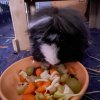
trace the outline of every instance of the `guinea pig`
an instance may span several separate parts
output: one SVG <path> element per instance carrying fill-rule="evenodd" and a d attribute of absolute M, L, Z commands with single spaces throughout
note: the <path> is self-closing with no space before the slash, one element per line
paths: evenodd
<path fill-rule="evenodd" d="M 38 10 L 35 12 L 32 20 L 29 26 L 30 39 L 31 43 L 31 52 L 34 60 L 41 62 L 46 63 L 53 65 L 56 65 L 62 63 L 74 61 L 79 61 L 82 59 L 83 55 L 86 50 L 88 46 L 88 36 L 89 32 L 81 17 L 77 11 L 68 8 L 64 8 L 48 7 L 50 8 L 45 8 Z"/>

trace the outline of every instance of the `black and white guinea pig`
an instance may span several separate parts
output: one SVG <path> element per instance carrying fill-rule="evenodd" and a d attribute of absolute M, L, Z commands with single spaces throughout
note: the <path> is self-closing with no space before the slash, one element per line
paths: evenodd
<path fill-rule="evenodd" d="M 60 8 L 51 7 L 42 9 L 36 11 L 33 17 L 33 19 L 30 24 L 29 29 L 31 44 L 31 48 L 33 59 L 40 62 L 43 62 L 54 65 L 67 62 L 74 61 L 78 61 L 83 58 L 82 57 L 85 51 L 88 46 L 88 33 L 89 33 L 88 29 L 83 22 L 82 19 L 78 13 L 78 12 L 68 8 Z"/>

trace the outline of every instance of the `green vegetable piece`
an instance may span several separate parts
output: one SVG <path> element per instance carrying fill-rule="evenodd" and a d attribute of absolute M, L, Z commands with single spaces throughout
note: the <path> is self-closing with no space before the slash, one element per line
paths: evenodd
<path fill-rule="evenodd" d="M 72 94 L 65 94 L 64 96 L 56 100 L 70 100 L 70 98 L 74 95 Z"/>
<path fill-rule="evenodd" d="M 57 91 L 61 92 L 61 94 L 64 90 L 64 86 L 60 85 L 57 87 Z"/>
<path fill-rule="evenodd" d="M 70 98 L 74 95 L 70 94 L 72 95 L 68 94 L 65 94 L 64 96 L 58 99 L 59 100 L 70 100 Z"/>
<path fill-rule="evenodd" d="M 67 71 L 65 67 L 63 66 L 65 65 L 60 64 L 62 65 L 57 66 L 57 70 L 62 74 L 67 73 Z"/>
<path fill-rule="evenodd" d="M 36 99 L 36 100 L 40 100 L 38 95 L 35 95 Z"/>
<path fill-rule="evenodd" d="M 69 76 L 68 74 L 62 74 L 61 79 L 60 77 L 60 82 L 64 83 L 68 80 Z"/>
<path fill-rule="evenodd" d="M 16 90 L 18 95 L 24 94 L 23 93 L 27 86 L 27 83 L 25 83 L 25 84 L 17 86 Z"/>
<path fill-rule="evenodd" d="M 44 95 L 41 93 L 36 92 L 36 100 L 44 100 Z"/>
<path fill-rule="evenodd" d="M 74 95 L 72 94 L 67 94 L 67 93 L 62 97 L 57 100 L 70 100 L 70 98 Z"/>
<path fill-rule="evenodd" d="M 49 94 L 54 94 L 55 93 L 57 89 L 55 87 L 49 91 L 51 93 Z"/>
<path fill-rule="evenodd" d="M 43 95 L 45 96 L 47 100 L 53 100 L 52 95 L 48 94 L 47 92 L 46 94 Z"/>
<path fill-rule="evenodd" d="M 65 97 L 62 97 L 57 100 L 66 100 Z"/>
<path fill-rule="evenodd" d="M 63 97 L 64 95 L 64 94 L 58 91 L 54 93 L 53 98 L 57 99 Z"/>
<path fill-rule="evenodd" d="M 33 74 L 34 68 L 35 67 L 27 67 L 26 72 L 28 76 L 29 74 L 29 76 Z"/>
<path fill-rule="evenodd" d="M 74 78 L 69 78 L 66 82 L 67 85 L 71 88 L 74 93 L 78 93 L 81 89 L 82 85 L 79 80 L 78 80 Z"/>
<path fill-rule="evenodd" d="M 66 94 L 64 98 L 64 100 L 70 100 L 70 98 L 74 95 L 70 94 Z"/>

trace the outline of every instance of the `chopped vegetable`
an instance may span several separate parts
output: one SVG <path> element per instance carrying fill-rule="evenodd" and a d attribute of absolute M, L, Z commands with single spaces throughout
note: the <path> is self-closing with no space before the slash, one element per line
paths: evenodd
<path fill-rule="evenodd" d="M 56 87 L 53 86 L 58 82 L 60 78 L 58 77 L 56 78 L 54 78 L 56 79 L 52 81 L 51 86 L 50 84 L 47 88 L 46 86 L 46 90 L 52 91 L 51 90 Z"/>
<path fill-rule="evenodd" d="M 54 75 L 53 77 L 50 77 L 51 82 L 52 81 L 58 77 L 58 75 Z"/>
<path fill-rule="evenodd" d="M 23 93 L 27 87 L 27 83 L 22 84 L 18 85 L 16 89 L 18 95 L 19 93 L 19 95 L 23 94 Z"/>
<path fill-rule="evenodd" d="M 78 93 L 81 89 L 82 86 L 81 85 L 80 81 L 74 78 L 69 78 L 66 82 L 69 87 L 71 88 L 74 93 Z"/>
<path fill-rule="evenodd" d="M 61 84 L 59 83 L 57 83 L 53 86 L 57 87 Z"/>
<path fill-rule="evenodd" d="M 49 89 L 50 94 L 54 94 L 56 92 L 57 88 L 54 86 L 50 91 Z"/>
<path fill-rule="evenodd" d="M 43 83 L 45 84 L 42 85 L 46 86 L 49 86 L 51 83 L 51 81 L 49 80 Z"/>
<path fill-rule="evenodd" d="M 53 80 L 56 74 L 57 76 L 58 72 L 56 71 L 55 71 L 51 74 L 50 79 L 51 80 Z"/>
<path fill-rule="evenodd" d="M 22 98 L 22 100 L 36 100 L 36 97 L 35 96 L 31 94 L 26 94 L 28 95 L 23 95 Z"/>
<path fill-rule="evenodd" d="M 63 74 L 68 72 L 67 71 L 65 67 L 63 66 L 65 65 L 60 64 L 62 65 L 57 66 L 57 70 L 61 73 Z"/>
<path fill-rule="evenodd" d="M 61 77 L 57 77 L 52 81 L 51 85 L 54 85 L 59 82 L 60 78 Z"/>
<path fill-rule="evenodd" d="M 35 82 L 42 81 L 47 82 L 45 81 L 49 81 L 46 79 L 36 79 Z"/>
<path fill-rule="evenodd" d="M 18 74 L 24 78 L 28 77 L 27 76 L 27 73 L 25 71 L 21 71 L 22 72 L 18 72 L 20 73 Z"/>
<path fill-rule="evenodd" d="M 50 77 L 50 73 L 49 75 L 47 70 L 46 70 L 40 74 L 40 77 L 43 79 L 49 79 Z"/>
<path fill-rule="evenodd" d="M 70 93 L 70 94 L 74 94 L 72 90 L 67 86 L 69 85 L 64 85 L 64 89 L 63 93 L 65 94 Z"/>
<path fill-rule="evenodd" d="M 45 96 L 41 93 L 36 92 L 36 100 L 44 100 L 45 98 Z"/>
<path fill-rule="evenodd" d="M 57 91 L 61 92 L 62 94 L 64 90 L 64 86 L 60 85 L 57 87 Z"/>
<path fill-rule="evenodd" d="M 70 76 L 66 73 L 67 74 L 62 74 L 61 79 L 60 77 L 60 82 L 64 83 L 65 82 L 66 82 L 69 77 Z"/>
<path fill-rule="evenodd" d="M 54 87 L 55 86 L 51 85 L 47 87 L 44 88 L 46 88 L 46 92 L 49 91 L 51 91 Z"/>
<path fill-rule="evenodd" d="M 66 94 L 64 98 L 64 100 L 68 100 L 74 95 L 72 94 Z"/>
<path fill-rule="evenodd" d="M 43 85 L 45 83 L 42 81 L 38 81 L 36 82 L 35 83 L 36 87 L 39 87 Z"/>
<path fill-rule="evenodd" d="M 50 74 L 51 74 L 56 70 L 53 68 L 51 69 L 50 70 Z"/>
<path fill-rule="evenodd" d="M 38 87 L 38 89 L 36 91 L 40 93 L 44 93 L 46 90 L 45 91 L 45 86 L 40 86 L 42 87 Z"/>
<path fill-rule="evenodd" d="M 66 100 L 65 97 L 62 97 L 57 100 Z"/>
<path fill-rule="evenodd" d="M 57 99 L 65 96 L 64 94 L 58 91 L 54 93 L 53 98 Z"/>
<path fill-rule="evenodd" d="M 47 100 L 53 100 L 52 97 L 53 96 L 47 93 L 45 94 L 44 95 Z"/>
<path fill-rule="evenodd" d="M 20 82 L 26 82 L 26 78 L 22 77 L 24 76 L 19 75 L 19 78 Z"/>
<path fill-rule="evenodd" d="M 79 92 L 81 88 L 81 84 L 77 78 L 75 77 L 71 77 L 71 74 L 67 73 L 67 72 L 66 68 L 62 65 L 59 66 L 55 68 L 55 66 L 51 66 L 47 67 L 46 66 L 34 68 L 35 67 L 29 67 L 26 69 L 26 73 L 25 71 L 20 71 L 18 75 L 21 83 L 16 89 L 18 94 L 24 95 L 22 97 L 22 100 L 69 100 L 71 97 L 79 95 L 80 94 L 75 94 L 73 93 L 77 93 Z"/>
<path fill-rule="evenodd" d="M 27 76 L 26 80 L 29 82 L 34 82 L 37 77 L 32 75 L 31 76 Z"/>
<path fill-rule="evenodd" d="M 58 88 L 57 92 L 55 92 L 53 97 L 57 99 L 58 100 L 69 100 L 70 96 L 71 98 L 73 94 L 74 94 L 72 90 L 66 85 L 64 85 L 64 88 L 61 84 Z"/>
<path fill-rule="evenodd" d="M 43 72 L 42 68 L 37 68 L 36 71 L 36 75 L 39 76 L 41 76 L 39 75 Z"/>
<path fill-rule="evenodd" d="M 35 67 L 27 67 L 26 72 L 28 76 L 29 74 L 29 76 L 33 74 L 34 68 Z"/>
<path fill-rule="evenodd" d="M 28 94 L 33 93 L 35 92 L 35 88 L 36 88 L 34 83 L 32 82 L 30 82 L 26 89 L 25 88 L 24 94 Z"/>
<path fill-rule="evenodd" d="M 59 100 L 70 100 L 70 99 L 72 96 L 72 94 L 66 94 L 66 95 L 58 99 Z"/>

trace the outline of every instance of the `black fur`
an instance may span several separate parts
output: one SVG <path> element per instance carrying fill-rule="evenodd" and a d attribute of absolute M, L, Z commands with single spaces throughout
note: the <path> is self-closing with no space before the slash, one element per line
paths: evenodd
<path fill-rule="evenodd" d="M 64 8 L 58 9 L 60 8 L 49 7 L 51 8 L 46 8 L 39 10 L 36 11 L 33 17 L 33 22 L 40 19 L 42 17 L 48 16 L 52 18 L 46 22 L 40 23 L 40 24 L 35 26 L 30 29 L 29 28 L 30 34 L 30 38 L 32 45 L 32 54 L 34 59 L 38 61 L 46 62 L 44 57 L 40 50 L 40 45 L 44 43 L 47 43 L 51 45 L 53 43 L 55 43 L 59 49 L 58 54 L 58 58 L 60 59 L 60 63 L 62 63 L 70 61 L 76 61 L 81 59 L 84 53 L 84 52 L 88 46 L 88 34 L 89 32 L 82 20 L 78 12 L 68 8 Z M 50 35 L 54 35 L 56 36 L 52 39 L 51 40 Z"/>

